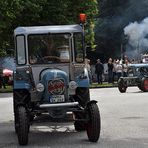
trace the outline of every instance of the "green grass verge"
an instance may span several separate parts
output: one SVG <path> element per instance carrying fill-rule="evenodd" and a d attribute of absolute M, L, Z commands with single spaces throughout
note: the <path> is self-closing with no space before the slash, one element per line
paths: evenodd
<path fill-rule="evenodd" d="M 117 83 L 113 84 L 109 83 L 105 83 L 101 84 L 94 83 L 90 85 L 90 88 L 94 88 L 99 87 L 97 88 L 101 87 L 100 88 L 106 87 L 104 88 L 109 87 L 116 87 L 117 85 Z"/>
<path fill-rule="evenodd" d="M 117 87 L 117 83 L 113 84 L 104 83 L 102 84 L 92 83 L 90 86 L 90 88 L 101 88 L 105 87 L 103 88 L 112 87 Z M 6 89 L 2 88 L 0 88 L 0 93 L 5 93 L 12 92 L 13 91 L 13 87 L 11 86 L 6 86 Z"/>
<path fill-rule="evenodd" d="M 0 88 L 0 93 L 5 93 L 12 92 L 13 91 L 13 87 L 11 86 L 6 86 L 6 89 L 2 88 L 4 87 Z"/>

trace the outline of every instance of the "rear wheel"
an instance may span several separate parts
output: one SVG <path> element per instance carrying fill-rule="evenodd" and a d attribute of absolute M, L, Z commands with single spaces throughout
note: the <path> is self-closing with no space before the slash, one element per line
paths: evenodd
<path fill-rule="evenodd" d="M 141 84 L 141 90 L 144 92 L 148 92 L 148 79 L 144 78 L 143 77 Z"/>
<path fill-rule="evenodd" d="M 28 144 L 28 140 L 29 126 L 29 122 L 26 108 L 22 106 L 19 106 L 18 109 L 18 126 L 17 130 L 18 140 L 20 145 L 26 145 Z"/>
<path fill-rule="evenodd" d="M 90 118 L 87 124 L 86 125 L 87 134 L 89 141 L 93 142 L 97 142 L 98 140 L 99 139 L 101 126 L 100 115 L 98 107 L 96 103 L 92 103 L 88 105 L 88 109 L 89 117 Z"/>

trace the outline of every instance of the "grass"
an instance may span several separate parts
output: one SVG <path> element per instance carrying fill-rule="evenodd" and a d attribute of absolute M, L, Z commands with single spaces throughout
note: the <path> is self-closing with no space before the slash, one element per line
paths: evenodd
<path fill-rule="evenodd" d="M 92 83 L 90 86 L 90 88 L 103 88 L 112 87 L 116 87 L 117 85 L 117 83 L 111 84 L 112 83 L 103 82 L 103 84 Z M 0 93 L 8 93 L 13 91 L 13 87 L 9 85 L 7 85 L 5 90 L 2 86 L 2 88 L 0 88 Z"/>
<path fill-rule="evenodd" d="M 116 87 L 117 85 L 117 83 L 111 84 L 113 83 L 109 83 L 105 82 L 101 84 L 93 83 L 90 85 L 90 88 L 97 88 L 95 87 L 99 88 L 100 87 L 101 88 L 106 87 L 104 88 L 109 87 Z"/>
<path fill-rule="evenodd" d="M 0 93 L 5 93 L 12 92 L 13 91 L 13 87 L 11 86 L 6 85 L 6 89 L 2 88 L 4 87 L 0 88 Z"/>

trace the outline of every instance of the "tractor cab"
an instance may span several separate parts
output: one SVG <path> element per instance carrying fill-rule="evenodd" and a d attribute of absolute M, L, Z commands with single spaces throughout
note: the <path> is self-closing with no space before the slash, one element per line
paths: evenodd
<path fill-rule="evenodd" d="M 100 131 L 100 119 L 99 110 L 96 101 L 91 101 L 89 91 L 89 78 L 87 68 L 86 70 L 84 62 L 85 56 L 84 33 L 83 27 L 79 25 L 60 25 L 58 26 L 41 26 L 23 27 L 19 27 L 14 30 L 16 61 L 16 70 L 14 73 L 14 79 L 13 100 L 14 112 L 15 130 L 17 134 L 19 143 L 20 145 L 24 145 L 28 144 L 28 140 L 29 128 L 32 122 L 37 121 L 38 117 L 46 115 L 49 120 L 53 119 L 57 121 L 57 122 L 61 119 L 66 119 L 68 111 L 72 113 L 74 118 L 73 119 L 75 130 L 86 130 L 88 137 L 90 141 L 95 142 L 99 139 Z"/>

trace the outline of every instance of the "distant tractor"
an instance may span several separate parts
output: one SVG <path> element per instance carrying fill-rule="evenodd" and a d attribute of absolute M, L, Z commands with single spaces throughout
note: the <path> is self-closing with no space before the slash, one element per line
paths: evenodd
<path fill-rule="evenodd" d="M 148 92 L 148 64 L 130 64 L 128 68 L 128 76 L 126 77 L 120 77 L 120 79 L 118 81 L 118 88 L 121 93 L 125 93 L 127 88 L 130 86 L 136 86 L 141 90 L 144 92 Z"/>

